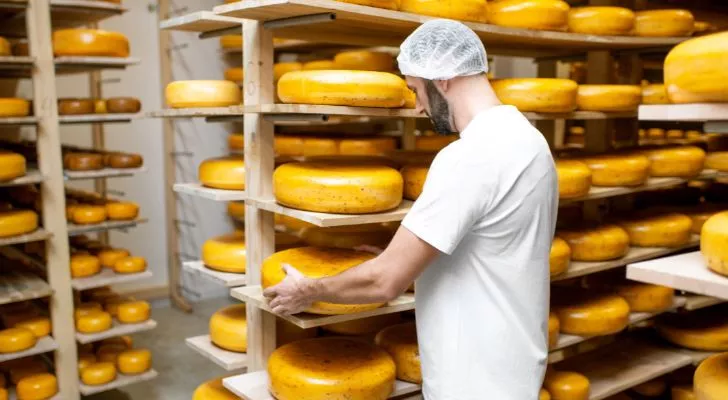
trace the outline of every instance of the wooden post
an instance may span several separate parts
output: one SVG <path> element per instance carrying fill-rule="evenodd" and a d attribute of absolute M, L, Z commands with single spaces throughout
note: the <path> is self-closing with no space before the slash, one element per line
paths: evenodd
<path fill-rule="evenodd" d="M 403 134 L 402 137 L 402 148 L 405 150 L 415 150 L 416 146 L 416 138 L 415 134 L 416 126 L 416 118 L 405 118 L 402 123 Z"/>
<path fill-rule="evenodd" d="M 52 334 L 59 347 L 55 352 L 55 372 L 59 383 L 60 397 L 64 399 L 79 399 L 77 352 L 75 336 L 73 293 L 71 285 L 70 261 L 67 225 L 65 217 L 65 194 L 57 102 L 55 69 L 51 37 L 50 0 L 35 0 L 28 3 L 26 20 L 30 54 L 36 61 L 32 73 L 34 114 L 38 119 L 36 131 L 39 170 L 47 179 L 40 185 L 42 202 L 42 222 L 45 229 L 54 235 L 46 241 L 46 264 L 48 281 L 53 291 L 49 305 L 52 324 Z"/>
<path fill-rule="evenodd" d="M 92 124 L 92 146 L 94 150 L 105 150 L 105 139 L 104 124 L 100 123 Z M 90 97 L 94 100 L 102 98 L 101 77 L 102 76 L 101 71 L 94 71 L 89 74 Z M 94 182 L 95 191 L 104 197 L 107 197 L 107 182 L 106 178 L 96 178 Z M 104 231 L 99 233 L 99 240 L 105 245 L 109 244 L 109 231 Z M 98 24 L 93 24 L 96 29 Z"/>
<path fill-rule="evenodd" d="M 555 120 L 544 120 L 542 121 L 536 121 L 536 126 L 546 139 L 552 150 L 555 146 L 556 129 L 557 125 Z M 557 75 L 557 61 L 546 61 L 538 63 L 538 78 L 555 78 Z"/>

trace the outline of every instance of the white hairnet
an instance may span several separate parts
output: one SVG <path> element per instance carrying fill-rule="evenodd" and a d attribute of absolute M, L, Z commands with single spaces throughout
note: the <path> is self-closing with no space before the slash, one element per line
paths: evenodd
<path fill-rule="evenodd" d="M 400 70 L 403 75 L 417 77 L 432 80 L 445 80 L 460 76 L 468 76 L 488 72 L 488 66 L 486 52 L 481 40 L 472 30 L 462 23 L 450 20 L 437 19 L 426 22 L 417 29 L 401 44 L 399 57 L 397 58 Z"/>

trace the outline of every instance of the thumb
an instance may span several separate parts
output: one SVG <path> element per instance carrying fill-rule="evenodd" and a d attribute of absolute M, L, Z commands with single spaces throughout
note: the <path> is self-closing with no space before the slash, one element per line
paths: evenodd
<path fill-rule="evenodd" d="M 290 276 L 294 278 L 298 278 L 303 277 L 303 274 L 299 271 L 289 264 L 283 264 L 282 267 L 288 276 Z"/>

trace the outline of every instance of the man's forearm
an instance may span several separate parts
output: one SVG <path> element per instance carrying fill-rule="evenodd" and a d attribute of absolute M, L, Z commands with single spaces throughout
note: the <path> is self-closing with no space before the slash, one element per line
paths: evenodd
<path fill-rule="evenodd" d="M 380 256 L 335 276 L 318 279 L 307 279 L 305 290 L 313 301 L 321 301 L 342 304 L 362 304 L 388 302 L 401 293 L 392 283 L 379 272 L 382 270 Z"/>

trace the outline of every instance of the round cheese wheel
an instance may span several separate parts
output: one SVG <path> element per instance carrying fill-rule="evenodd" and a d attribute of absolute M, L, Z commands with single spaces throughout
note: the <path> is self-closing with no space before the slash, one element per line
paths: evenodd
<path fill-rule="evenodd" d="M 140 154 L 122 153 L 109 153 L 105 155 L 104 160 L 105 165 L 110 168 L 122 169 L 133 168 L 140 168 L 143 164 L 143 158 Z"/>
<path fill-rule="evenodd" d="M 94 113 L 99 114 L 104 114 L 108 113 L 107 104 L 106 106 L 106 101 L 102 99 L 98 99 L 94 100 Z"/>
<path fill-rule="evenodd" d="M 54 55 L 59 56 L 88 56 L 111 57 L 129 57 L 130 52 L 128 39 L 120 33 L 107 31 L 96 29 L 64 29 L 53 32 L 53 45 Z"/>
<path fill-rule="evenodd" d="M 631 312 L 645 312 L 654 313 L 664 311 L 672 307 L 674 300 L 674 290 L 670 287 L 627 281 L 615 285 L 616 293 L 627 301 Z"/>
<path fill-rule="evenodd" d="M 728 353 L 723 353 L 712 356 L 701 362 L 696 371 L 694 377 L 694 390 L 697 400 L 718 400 L 725 399 L 728 394 Z"/>
<path fill-rule="evenodd" d="M 649 397 L 658 397 L 664 394 L 667 390 L 667 384 L 663 378 L 658 378 L 653 380 L 643 383 L 632 388 L 634 392 L 642 396 Z"/>
<path fill-rule="evenodd" d="M 108 219 L 113 220 L 133 220 L 137 218 L 139 213 L 139 204 L 132 202 L 123 202 L 110 202 L 105 205 Z"/>
<path fill-rule="evenodd" d="M 105 206 L 101 205 L 79 205 L 74 207 L 72 213 L 72 221 L 76 224 L 97 224 L 103 222 L 107 219 L 107 214 Z"/>
<path fill-rule="evenodd" d="M 572 253 L 572 260 L 577 261 L 606 261 L 622 257 L 628 252 L 630 240 L 627 232 L 618 226 L 614 225 L 604 225 L 598 227 L 559 231 L 558 236 L 566 241 L 571 249 Z"/>
<path fill-rule="evenodd" d="M 274 80 L 277 82 L 284 75 L 289 72 L 295 71 L 299 71 L 303 69 L 303 64 L 299 62 L 283 62 L 274 64 Z"/>
<path fill-rule="evenodd" d="M 113 98 L 106 99 L 106 106 L 109 113 L 138 113 L 141 109 L 141 103 L 139 99 L 128 97 L 117 97 Z"/>
<path fill-rule="evenodd" d="M 274 173 L 273 182 L 276 200 L 283 205 L 294 208 L 311 211 L 347 214 L 373 213 L 390 210 L 399 206 L 402 200 L 403 186 L 403 179 L 401 174 L 393 168 L 373 165 L 348 165 L 344 163 L 315 163 L 288 163 L 277 168 Z"/>
<path fill-rule="evenodd" d="M 17 383 L 16 390 L 16 395 L 19 400 L 37 400 L 50 399 L 58 393 L 58 383 L 56 377 L 49 373 L 42 373 L 28 376 L 23 378 Z"/>
<path fill-rule="evenodd" d="M 337 0 L 342 2 L 355 4 L 373 7 L 393 10 L 397 10 L 399 6 L 399 0 Z"/>
<path fill-rule="evenodd" d="M 113 317 L 118 317 L 118 309 L 119 305 L 128 301 L 133 300 L 133 298 L 125 298 L 120 297 L 116 298 L 110 298 L 104 302 L 104 311 L 108 312 Z"/>
<path fill-rule="evenodd" d="M 10 56 L 12 52 L 11 51 L 11 46 L 9 41 L 3 37 L 0 37 L 0 56 Z"/>
<path fill-rule="evenodd" d="M 723 102 L 728 102 L 728 70 L 724 67 L 728 54 L 728 32 L 722 32 L 691 39 L 683 42 L 674 47 L 667 55 L 664 66 L 664 79 L 670 101 L 674 103 Z"/>
<path fill-rule="evenodd" d="M 688 385 L 681 385 L 677 386 L 671 386 L 671 400 L 696 400 L 695 393 L 694 395 L 693 387 Z"/>
<path fill-rule="evenodd" d="M 395 363 L 387 353 L 373 345 L 360 341 L 343 338 L 320 338 L 304 340 L 288 344 L 274 351 L 268 360 L 269 388 L 274 397 L 279 400 L 297 400 L 303 398 L 320 398 L 356 400 L 386 400 L 393 390 L 396 373 Z"/>
<path fill-rule="evenodd" d="M 666 138 L 669 139 L 676 139 L 683 138 L 684 136 L 684 131 L 679 129 L 671 129 L 666 131 Z"/>
<path fill-rule="evenodd" d="M 102 332 L 110 329 L 112 325 L 112 319 L 109 313 L 102 311 L 95 311 L 76 318 L 76 328 L 78 332 L 88 334 Z"/>
<path fill-rule="evenodd" d="M 417 136 L 415 142 L 415 149 L 423 151 L 439 151 L 444 148 L 451 143 L 459 139 L 459 135 L 429 135 L 425 136 Z"/>
<path fill-rule="evenodd" d="M 721 212 L 714 215 L 707 220 L 703 226 L 700 241 L 701 253 L 705 259 L 709 269 L 719 274 L 728 276 L 728 246 L 725 245 L 728 243 L 728 212 Z"/>
<path fill-rule="evenodd" d="M 119 336 L 107 339 L 101 341 L 102 345 L 110 344 L 113 345 L 118 345 L 130 350 L 133 346 L 133 338 L 127 334 L 123 336 Z"/>
<path fill-rule="evenodd" d="M 658 148 L 642 151 L 651 160 L 650 171 L 650 175 L 654 177 L 668 177 L 691 178 L 696 176 L 702 171 L 706 157 L 706 152 L 696 146 L 681 146 L 675 147 Z"/>
<path fill-rule="evenodd" d="M 335 70 L 336 66 L 333 60 L 316 60 L 303 63 L 302 68 L 304 70 L 309 70 L 307 71 L 316 70 Z"/>
<path fill-rule="evenodd" d="M 635 22 L 635 13 L 627 8 L 617 7 L 579 7 L 573 8 L 569 11 L 568 20 L 568 25 L 569 31 L 577 33 L 600 35 L 628 35 L 633 29 Z"/>
<path fill-rule="evenodd" d="M 200 80 L 178 81 L 168 84 L 165 90 L 165 96 L 168 105 L 173 108 L 191 108 L 220 107 L 240 105 L 242 100 L 242 93 L 237 84 L 229 81 Z"/>
<path fill-rule="evenodd" d="M 242 157 L 227 156 L 218 158 L 208 159 L 201 163 L 198 170 L 199 179 L 203 186 L 212 188 L 228 190 L 245 190 L 245 164 Z"/>
<path fill-rule="evenodd" d="M 97 386 L 106 384 L 116 379 L 117 375 L 117 370 L 114 363 L 110 362 L 98 362 L 85 367 L 80 374 L 81 380 L 85 385 L 92 386 Z"/>
<path fill-rule="evenodd" d="M 567 293 L 557 293 L 553 300 L 552 309 L 559 319 L 561 333 L 583 336 L 597 336 L 613 334 L 625 329 L 629 321 L 629 305 L 625 299 L 617 295 L 605 294 L 587 290 L 571 290 Z"/>
<path fill-rule="evenodd" d="M 388 53 L 363 50 L 355 50 L 353 51 L 346 51 L 338 53 L 334 58 L 335 69 L 346 70 L 379 71 L 387 72 L 394 70 L 394 59 L 392 55 Z"/>
<path fill-rule="evenodd" d="M 247 351 L 247 332 L 246 309 L 245 304 L 235 304 L 221 309 L 214 313 L 210 319 L 209 326 L 210 338 L 213 344 L 223 349 L 230 351 L 243 353 Z"/>
<path fill-rule="evenodd" d="M 117 317 L 118 321 L 125 324 L 138 323 L 146 321 L 150 318 L 151 308 L 148 302 L 144 301 L 131 301 L 129 302 L 121 303 L 118 307 L 118 313 Z"/>
<path fill-rule="evenodd" d="M 642 86 L 642 104 L 669 104 L 669 101 L 667 97 L 667 92 L 664 84 L 650 84 Z"/>
<path fill-rule="evenodd" d="M 34 211 L 28 210 L 11 210 L 7 211 L 0 211 L 0 237 L 8 237 L 20 235 L 35 231 L 38 226 L 38 216 Z"/>
<path fill-rule="evenodd" d="M 666 315 L 659 319 L 657 325 L 657 331 L 666 340 L 678 346 L 701 351 L 728 351 L 728 320 L 723 310 L 707 308 L 705 309 L 689 313 L 673 314 Z"/>
<path fill-rule="evenodd" d="M 234 394 L 225 388 L 222 383 L 222 378 L 218 378 L 206 382 L 197 387 L 192 396 L 192 400 L 239 400 L 239 397 Z"/>
<path fill-rule="evenodd" d="M 103 311 L 103 308 L 101 304 L 97 302 L 85 302 L 87 303 L 82 303 L 75 306 L 74 313 L 74 318 L 78 319 L 80 317 L 92 314 L 96 312 Z"/>
<path fill-rule="evenodd" d="M 23 176 L 26 174 L 26 159 L 20 154 L 0 150 L 0 182 L 7 182 Z"/>
<path fill-rule="evenodd" d="M 120 373 L 127 375 L 138 375 L 148 371 L 151 367 L 151 352 L 147 349 L 134 349 L 130 350 L 127 350 L 119 354 L 117 361 L 117 367 Z"/>
<path fill-rule="evenodd" d="M 414 322 L 395 325 L 385 328 L 376 335 L 375 341 L 376 345 L 386 351 L 392 358 L 396 366 L 397 379 L 403 381 L 421 384 L 422 382 L 421 366 L 418 347 L 416 327 Z"/>
<path fill-rule="evenodd" d="M 705 169 L 716 170 L 722 172 L 728 172 L 728 151 L 722 151 L 718 152 L 711 152 L 707 154 L 705 162 Z"/>
<path fill-rule="evenodd" d="M 225 49 L 232 49 L 238 51 L 242 50 L 243 42 L 243 35 L 225 35 L 220 37 L 219 41 L 222 48 Z"/>
<path fill-rule="evenodd" d="M 446 2 L 435 0 L 401 0 L 399 10 L 405 12 L 462 21 L 483 22 L 487 22 L 488 10 L 486 0 L 463 0 L 455 2 Z"/>
<path fill-rule="evenodd" d="M 245 202 L 238 202 L 232 201 L 234 202 L 228 202 L 227 208 L 227 212 L 229 216 L 239 220 L 244 221 L 245 217 Z"/>
<path fill-rule="evenodd" d="M 630 238 L 630 245 L 638 247 L 678 247 L 684 245 L 689 242 L 692 234 L 692 220 L 686 215 L 674 213 L 669 214 L 655 215 L 622 222 L 620 224 L 627 232 Z"/>
<path fill-rule="evenodd" d="M 18 360 L 20 364 L 12 365 L 9 369 L 10 382 L 17 385 L 22 379 L 40 374 L 49 372 L 47 364 L 43 361 L 37 358 L 27 358 Z"/>
<path fill-rule="evenodd" d="M 503 103 L 516 106 L 520 111 L 527 112 L 562 113 L 573 112 L 577 106 L 577 85 L 575 81 L 567 79 L 541 78 L 518 78 L 516 79 L 507 79 L 495 80 L 491 82 L 493 88 L 497 96 Z"/>
<path fill-rule="evenodd" d="M 638 186 L 645 183 L 649 175 L 650 160 L 645 155 L 633 153 L 626 154 L 602 155 L 580 159 L 580 161 L 587 165 L 591 171 L 591 181 L 592 185 L 605 187 L 624 186 Z"/>
<path fill-rule="evenodd" d="M 550 312 L 548 322 L 548 338 L 549 348 L 553 348 L 557 346 L 559 338 L 560 330 L 560 323 L 558 317 L 554 312 Z"/>
<path fill-rule="evenodd" d="M 562 199 L 579 198 L 588 194 L 591 186 L 591 182 L 592 174 L 587 165 L 579 161 L 571 160 L 557 160 L 556 165 L 559 189 L 559 197 Z"/>
<path fill-rule="evenodd" d="M 404 180 L 404 185 L 403 198 L 410 200 L 417 200 L 422 193 L 425 181 L 429 170 L 428 166 L 409 165 L 402 168 L 401 173 Z"/>
<path fill-rule="evenodd" d="M 713 216 L 719 212 L 728 209 L 724 207 L 701 207 L 700 209 L 694 210 L 685 210 L 685 215 L 688 215 L 692 220 L 693 224 L 691 230 L 693 234 L 701 234 L 704 223 Z"/>
<path fill-rule="evenodd" d="M 539 399 L 537 400 L 551 400 L 551 397 L 548 391 L 547 390 L 542 388 L 539 393 Z"/>
<path fill-rule="evenodd" d="M 104 156 L 96 153 L 68 153 L 64 155 L 64 168 L 73 171 L 81 171 L 98 170 L 104 168 Z"/>
<path fill-rule="evenodd" d="M 242 152 L 244 149 L 244 135 L 241 133 L 235 133 L 228 135 L 228 149 L 231 151 Z"/>
<path fill-rule="evenodd" d="M 565 371 L 557 371 L 552 369 L 548 369 L 544 381 L 544 386 L 549 392 L 553 399 L 558 400 L 562 399 L 567 400 L 589 400 L 590 383 L 587 377 L 577 372 Z"/>
<path fill-rule="evenodd" d="M 402 107 L 405 102 L 404 90 L 406 86 L 404 80 L 393 74 L 385 72 L 341 70 L 334 71 L 328 70 L 326 71 L 295 71 L 287 73 L 278 82 L 278 95 L 283 103 L 289 103 L 351 106 L 393 108 Z"/>
<path fill-rule="evenodd" d="M 636 85 L 579 85 L 577 95 L 577 105 L 579 110 L 587 111 L 620 112 L 635 111 L 641 102 L 641 87 Z"/>
<path fill-rule="evenodd" d="M 666 137 L 666 133 L 664 129 L 660 128 L 650 128 L 646 130 L 646 137 L 652 139 L 661 139 Z"/>
<path fill-rule="evenodd" d="M 311 227 L 303 228 L 299 234 L 302 240 L 309 246 L 338 248 L 343 249 L 353 249 L 359 246 L 368 245 L 383 248 L 388 244 L 392 237 L 392 231 L 380 224 L 369 224 L 365 225 L 358 225 L 335 227 Z"/>
<path fill-rule="evenodd" d="M 243 82 L 244 78 L 244 72 L 242 67 L 232 67 L 234 68 L 229 68 L 225 70 L 224 75 L 225 80 L 226 80 L 238 83 Z"/>
<path fill-rule="evenodd" d="M 110 362 L 116 364 L 117 359 L 120 353 L 126 350 L 125 346 L 117 345 L 103 345 L 98 348 L 96 355 L 100 362 Z"/>
<path fill-rule="evenodd" d="M 43 316 L 35 316 L 37 317 L 32 317 L 24 321 L 18 323 L 14 325 L 14 328 L 18 328 L 30 330 L 36 338 L 42 338 L 48 336 L 51 332 L 51 322 L 49 317 Z"/>
<path fill-rule="evenodd" d="M 636 18 L 633 32 L 636 36 L 653 37 L 672 37 L 691 36 L 695 27 L 695 22 L 693 14 L 687 10 L 674 9 L 672 10 L 655 10 L 639 11 L 634 14 Z"/>
<path fill-rule="evenodd" d="M 224 272 L 235 273 L 245 273 L 246 267 L 246 254 L 245 239 L 242 232 L 236 232 L 225 235 L 214 237 L 205 241 L 202 247 L 202 260 L 205 266 L 211 269 Z"/>
<path fill-rule="evenodd" d="M 79 354 L 78 357 L 78 365 L 79 375 L 83 369 L 97 362 L 97 359 L 95 355 L 90 353 L 85 353 L 83 354 Z"/>
<path fill-rule="evenodd" d="M 293 136 L 274 136 L 274 149 L 277 156 L 300 156 L 304 155 L 304 144 L 305 140 L 303 137 Z M 313 143 L 319 143 L 316 147 L 320 146 L 320 140 L 314 140 Z M 330 148 L 329 152 L 333 152 L 334 150 Z M 314 149 L 308 148 L 309 152 Z M 309 147 L 312 146 L 309 142 Z M 333 148 L 330 144 L 329 146 Z"/>
<path fill-rule="evenodd" d="M 70 258 L 70 264 L 71 274 L 73 278 L 81 278 L 94 275 L 100 272 L 101 266 L 99 258 L 88 254 L 73 254 Z"/>
<path fill-rule="evenodd" d="M 280 283 L 286 276 L 282 267 L 283 263 L 292 265 L 306 276 L 314 278 L 336 275 L 340 273 L 375 257 L 373 254 L 351 250 L 309 247 L 302 247 L 278 252 L 265 259 L 262 269 L 262 286 L 266 288 Z M 372 310 L 380 307 L 382 303 L 370 304 L 335 304 L 323 302 L 317 302 L 305 311 L 317 314 L 346 314 Z"/>
<path fill-rule="evenodd" d="M 24 117 L 30 115 L 30 103 L 28 100 L 17 98 L 0 98 L 0 117 Z"/>
<path fill-rule="evenodd" d="M 389 137 L 373 137 L 369 138 L 347 139 L 342 139 L 339 143 L 338 153 L 342 155 L 380 155 L 396 149 L 396 139 Z"/>
<path fill-rule="evenodd" d="M 37 343 L 37 339 L 32 330 L 24 328 L 11 328 L 0 331 L 0 353 L 6 354 L 9 353 L 14 353 L 32 348 Z"/>
<path fill-rule="evenodd" d="M 374 334 L 384 329 L 393 325 L 402 323 L 402 319 L 401 314 L 388 314 L 364 318 L 328 325 L 321 327 L 327 332 L 348 336 L 360 336 Z"/>
<path fill-rule="evenodd" d="M 702 34 L 714 31 L 716 30 L 716 27 L 712 24 L 708 22 L 704 21 L 695 21 L 694 25 L 693 34 L 696 35 Z"/>
<path fill-rule="evenodd" d="M 550 252 L 550 275 L 553 276 L 559 275 L 567 270 L 569 266 L 571 257 L 571 249 L 566 241 L 558 237 L 554 237 Z"/>
<path fill-rule="evenodd" d="M 501 0 L 488 5 L 488 22 L 495 25 L 519 28 L 555 31 L 566 31 L 568 23 L 568 15 L 570 7 L 568 3 L 560 0 Z"/>
<path fill-rule="evenodd" d="M 91 114 L 95 113 L 95 104 L 94 100 L 90 99 L 60 99 L 58 102 L 58 109 L 59 115 L 80 115 Z"/>
<path fill-rule="evenodd" d="M 305 156 L 316 156 L 335 155 L 339 154 L 339 148 L 340 140 L 329 138 L 303 138 L 302 144 L 303 142 L 302 154 Z"/>
<path fill-rule="evenodd" d="M 113 268 L 115 273 L 120 274 L 129 274 L 140 273 L 145 271 L 147 267 L 147 263 L 145 258 L 141 257 L 136 257 L 130 256 L 117 260 L 114 264 Z"/>

